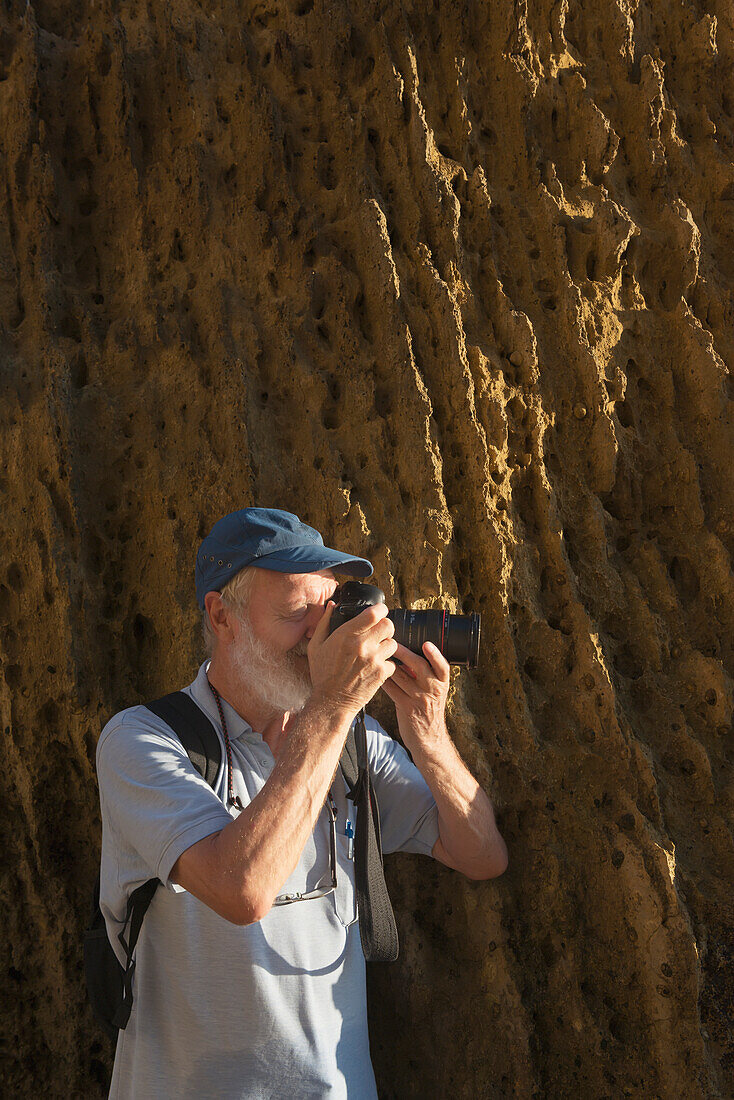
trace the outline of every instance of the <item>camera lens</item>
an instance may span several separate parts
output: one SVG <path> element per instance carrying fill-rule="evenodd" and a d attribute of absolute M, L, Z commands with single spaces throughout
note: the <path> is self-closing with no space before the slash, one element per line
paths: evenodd
<path fill-rule="evenodd" d="M 431 610 L 421 611 L 396 609 L 387 613 L 395 627 L 394 639 L 417 654 L 422 656 L 422 646 L 427 641 L 434 643 L 450 664 L 460 664 L 470 668 L 477 667 L 479 650 L 481 621 L 478 612 L 465 616 L 452 614 L 442 610 Z"/>

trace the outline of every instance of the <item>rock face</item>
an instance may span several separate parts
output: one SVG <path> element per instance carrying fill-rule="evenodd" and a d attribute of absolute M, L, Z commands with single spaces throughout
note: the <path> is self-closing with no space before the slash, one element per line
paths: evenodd
<path fill-rule="evenodd" d="M 192 0 L 8 0 L 0 13 L 0 326 L 3 521 L 1 573 L 2 836 L 4 1095 L 102 1096 L 111 1052 L 85 1011 L 79 943 L 100 844 L 93 757 L 98 730 L 117 709 L 190 682 L 202 657 L 193 584 L 194 547 L 222 513 L 254 502 L 290 508 L 353 552 L 371 557 L 392 604 L 483 612 L 481 667 L 455 677 L 449 727 L 463 755 L 495 800 L 511 866 L 501 879 L 476 884 L 422 857 L 391 857 L 387 864 L 403 943 L 400 962 L 371 971 L 372 1049 L 382 1097 L 704 1098 L 730 1096 L 734 1071 L 733 998 L 733 525 L 734 40 L 731 7 L 722 3 L 450 3 L 290 0 L 199 5 Z"/>

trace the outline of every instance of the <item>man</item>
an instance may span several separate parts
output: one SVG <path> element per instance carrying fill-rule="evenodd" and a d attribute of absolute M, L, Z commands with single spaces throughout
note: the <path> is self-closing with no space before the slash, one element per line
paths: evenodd
<path fill-rule="evenodd" d="M 101 908 L 115 949 L 129 894 L 153 876 L 168 888 L 156 890 L 137 944 L 133 1013 L 119 1037 L 110 1095 L 117 1098 L 320 1098 L 326 1096 L 374 1100 L 376 1093 L 368 1046 L 364 960 L 357 922 L 351 829 L 354 813 L 338 763 L 350 727 L 357 714 L 382 687 L 395 705 L 399 731 L 414 760 L 371 719 L 367 719 L 369 764 L 380 810 L 383 850 L 427 853 L 475 880 L 501 875 L 507 865 L 507 849 L 497 830 L 490 801 L 463 764 L 446 731 L 444 712 L 450 668 L 436 647 L 426 642 L 423 659 L 396 643 L 385 605 L 373 606 L 329 634 L 336 571 L 368 577 L 371 563 L 325 547 L 320 535 L 287 511 L 247 508 L 220 519 L 197 551 L 196 592 L 211 653 L 186 691 L 217 727 L 225 752 L 214 790 L 199 776 L 172 730 L 143 706 L 117 713 L 101 733 L 97 755 L 103 825 Z M 337 832 L 336 866 L 330 862 L 330 830 Z"/>

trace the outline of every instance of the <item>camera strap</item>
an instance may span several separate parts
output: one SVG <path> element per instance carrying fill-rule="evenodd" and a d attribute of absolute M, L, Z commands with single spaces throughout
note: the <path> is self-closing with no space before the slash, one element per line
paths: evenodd
<path fill-rule="evenodd" d="M 350 730 L 341 760 L 342 771 L 350 788 L 348 797 L 357 807 L 355 845 L 355 878 L 361 941 L 366 961 L 393 961 L 398 957 L 399 947 L 397 928 L 384 874 L 378 805 L 371 782 L 366 740 L 365 713 L 363 708 Z"/>

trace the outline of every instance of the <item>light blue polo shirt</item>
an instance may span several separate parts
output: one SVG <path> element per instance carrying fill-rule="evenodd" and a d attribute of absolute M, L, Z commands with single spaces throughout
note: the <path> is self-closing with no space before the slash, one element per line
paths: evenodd
<path fill-rule="evenodd" d="M 273 908 L 260 922 L 242 927 L 231 924 L 168 878 L 174 863 L 189 846 L 226 826 L 239 811 L 226 809 L 226 756 L 217 708 L 206 678 L 207 659 L 186 691 L 209 717 L 222 739 L 222 763 L 214 790 L 197 774 L 181 744 L 164 722 L 140 705 L 115 714 L 102 732 L 96 753 L 102 815 L 101 906 L 110 939 L 123 961 L 118 938 L 131 890 L 155 875 L 169 888 L 156 891 L 137 943 L 133 1009 L 127 1028 L 119 1034 L 110 1093 L 115 1100 L 206 1098 L 375 1100 L 377 1096 L 369 1052 L 364 961 L 357 919 L 353 861 L 348 858 L 345 822 L 355 814 L 340 770 L 331 788 L 337 808 L 338 887 L 326 897 Z M 372 719 L 367 719 L 368 751 L 380 810 L 383 852 L 405 851 L 429 855 L 438 837 L 437 806 L 425 782 L 403 748 Z M 263 788 L 275 761 L 263 739 L 223 699 L 222 703 L 232 748 L 234 791 L 245 805 Z M 325 807 L 294 871 L 278 893 L 312 890 L 329 870 L 329 823 Z"/>

